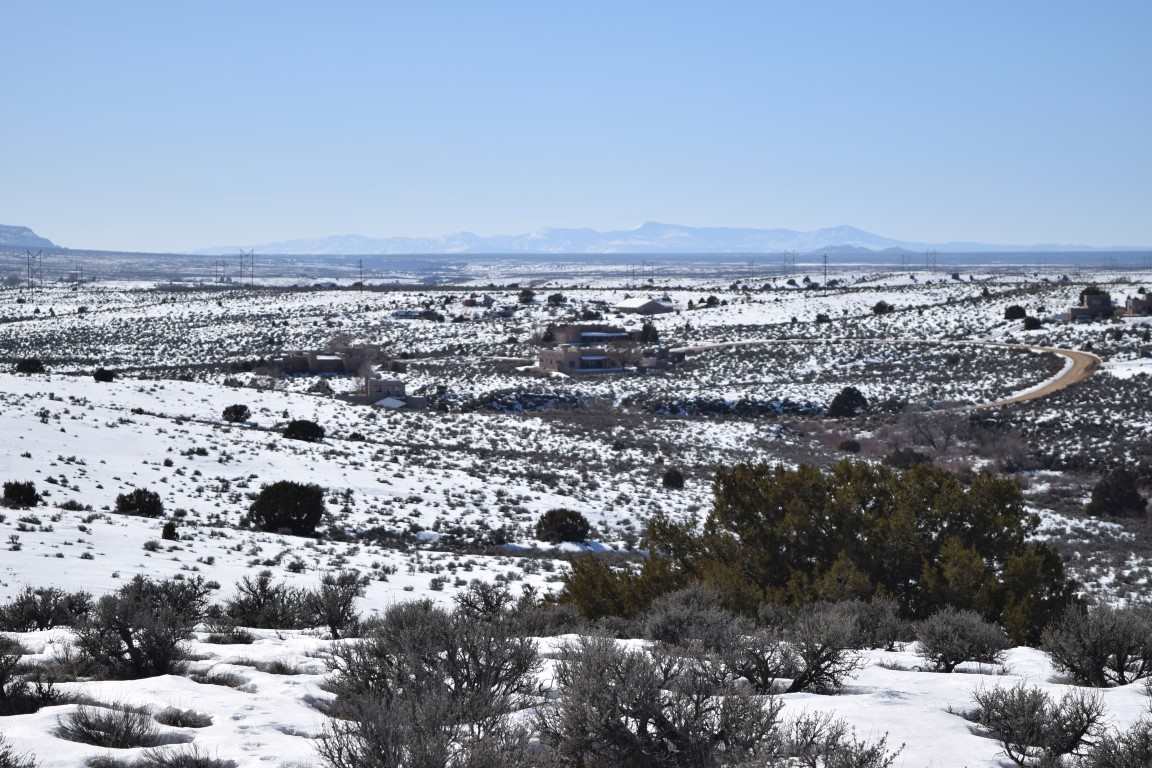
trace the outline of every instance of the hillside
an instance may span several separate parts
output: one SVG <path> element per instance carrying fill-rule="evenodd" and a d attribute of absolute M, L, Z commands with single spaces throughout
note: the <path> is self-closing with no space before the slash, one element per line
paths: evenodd
<path fill-rule="evenodd" d="M 53 248 L 58 247 L 53 242 L 38 235 L 28 227 L 8 225 L 0 225 L 0 247 L 33 248 Z"/>

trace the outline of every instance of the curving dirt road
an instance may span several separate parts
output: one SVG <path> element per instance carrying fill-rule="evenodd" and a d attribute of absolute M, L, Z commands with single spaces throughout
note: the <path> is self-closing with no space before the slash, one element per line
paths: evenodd
<path fill-rule="evenodd" d="M 988 409 L 1047 397 L 1068 387 L 1085 380 L 1095 373 L 1102 361 L 1099 357 L 1091 353 L 1067 349 L 1024 345 L 1008 345 L 987 343 L 986 346 L 994 346 L 1010 349 L 1026 349 L 1060 355 L 1071 362 L 1059 374 L 1029 389 L 1010 397 L 991 403 L 976 405 L 977 409 Z"/>
<path fill-rule="evenodd" d="M 925 344 L 942 346 L 947 345 L 974 345 L 1012 350 L 1028 350 L 1062 356 L 1071 363 L 1056 375 L 1028 389 L 1009 397 L 993 402 L 968 406 L 977 409 L 989 409 L 1043 398 L 1085 380 L 1095 373 L 1102 361 L 1096 354 L 1081 351 L 1032 345 L 977 341 L 936 341 L 916 339 L 871 339 L 845 338 L 844 341 L 860 341 Z M 674 348 L 670 352 L 688 354 L 729 347 L 787 343 L 792 344 L 814 343 L 839 340 L 814 338 L 810 339 L 762 339 L 712 343 Z"/>

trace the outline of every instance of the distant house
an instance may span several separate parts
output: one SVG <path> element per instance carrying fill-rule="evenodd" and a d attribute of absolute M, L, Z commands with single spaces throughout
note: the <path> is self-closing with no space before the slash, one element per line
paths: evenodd
<path fill-rule="evenodd" d="M 564 373 L 570 375 L 580 375 L 621 372 L 634 363 L 634 353 L 627 349 L 565 345 L 560 347 L 539 350 L 537 367 L 542 371 Z"/>
<path fill-rule="evenodd" d="M 500 305 L 490 307 L 487 311 L 484 316 L 491 319 L 505 319 L 514 317 L 518 309 L 516 305 Z"/>
<path fill-rule="evenodd" d="M 634 341 L 633 334 L 621 327 L 603 324 L 573 324 L 550 325 L 541 335 L 540 340 L 545 343 L 558 344 L 575 344 L 579 345 L 602 344 Z"/>
<path fill-rule="evenodd" d="M 360 369 L 377 361 L 380 356 L 380 349 L 373 345 L 352 346 L 344 344 L 335 344 L 326 352 L 308 352 L 298 351 L 288 353 L 275 364 L 280 374 L 287 375 L 310 374 L 317 375 L 339 375 L 356 374 Z"/>
<path fill-rule="evenodd" d="M 1141 294 L 1127 298 L 1125 309 L 1125 314 L 1131 316 L 1147 316 L 1152 315 L 1152 294 Z"/>
<path fill-rule="evenodd" d="M 393 319 L 408 320 L 412 319 L 435 320 L 443 320 L 444 316 L 432 309 L 414 308 L 403 308 L 392 311 L 391 315 Z"/>
<path fill-rule="evenodd" d="M 1080 294 L 1080 304 L 1068 310 L 1066 317 L 1069 322 L 1085 322 L 1093 320 L 1110 318 L 1115 315 L 1116 309 L 1109 293 L 1094 285 L 1089 285 Z"/>
<path fill-rule="evenodd" d="M 615 305 L 615 311 L 626 314 L 636 314 L 648 316 L 653 315 L 673 312 L 674 308 L 670 300 L 666 297 L 659 299 L 639 297 L 623 300 Z"/>

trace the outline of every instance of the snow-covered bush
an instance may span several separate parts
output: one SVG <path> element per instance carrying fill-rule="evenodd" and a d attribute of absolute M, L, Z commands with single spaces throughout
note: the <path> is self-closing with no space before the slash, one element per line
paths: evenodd
<path fill-rule="evenodd" d="M 2 734 L 0 734 L 0 768 L 36 768 L 37 764 L 35 758 L 29 755 L 17 753 L 11 745 L 6 740 Z"/>
<path fill-rule="evenodd" d="M 122 760 L 117 758 L 104 756 L 88 760 L 87 768 L 236 768 L 237 764 L 235 761 L 212 756 L 202 752 L 194 745 L 190 747 L 171 749 L 158 748 L 146 751 L 135 761 Z"/>
<path fill-rule="evenodd" d="M 271 570 L 263 570 L 254 577 L 245 575 L 235 584 L 235 595 L 224 604 L 224 615 L 235 625 L 274 629 L 298 629 L 306 626 L 304 615 L 304 594 L 301 590 L 282 582 L 274 582 Z"/>
<path fill-rule="evenodd" d="M 1105 733 L 1076 763 L 1076 768 L 1145 768 L 1152 764 L 1152 720 L 1143 719 L 1135 723 L 1128 731 Z"/>
<path fill-rule="evenodd" d="M 185 655 L 184 642 L 192 636 L 193 629 L 205 614 L 208 590 L 203 579 L 154 581 L 139 575 L 115 593 L 101 597 L 92 614 L 76 624 L 77 646 L 83 658 L 99 671 L 110 676 L 131 679 L 172 673 L 178 670 Z"/>
<path fill-rule="evenodd" d="M 364 595 L 364 582 L 358 571 L 346 571 L 338 573 L 328 573 L 323 576 L 319 586 L 315 589 L 306 591 L 304 595 L 304 609 L 314 623 L 328 628 L 333 638 L 338 639 L 354 629 L 359 623 L 359 615 L 355 609 L 356 600 Z"/>
<path fill-rule="evenodd" d="M 814 606 L 802 609 L 792 626 L 786 631 L 785 636 L 798 662 L 798 670 L 787 690 L 789 692 L 810 691 L 822 693 L 837 692 L 852 674 L 859 670 L 863 664 L 860 654 L 856 652 L 858 632 L 857 618 L 840 610 L 836 604 Z"/>
<path fill-rule="evenodd" d="M 1152 677 L 1152 609 L 1145 607 L 1129 607 L 1119 608 L 1103 605 L 1085 609 L 1074 607 L 1068 610 L 1059 622 L 1048 628 L 1043 635 L 1043 648 L 1051 655 L 1054 666 L 1078 684 L 1099 687 L 1122 685 L 1141 679 Z"/>
<path fill-rule="evenodd" d="M 189 709 L 181 709 L 177 707 L 169 706 L 155 713 L 154 718 L 159 723 L 173 727 L 190 728 L 201 728 L 210 726 L 213 721 L 213 716 Z"/>
<path fill-rule="evenodd" d="M 163 734 L 156 726 L 152 716 L 147 710 L 125 706 L 81 705 L 71 712 L 59 717 L 55 735 L 63 739 L 107 748 L 124 749 L 139 747 L 150 747 L 191 741 L 192 737 L 179 734 Z"/>
<path fill-rule="evenodd" d="M 1066 756 L 1077 754 L 1102 731 L 1103 704 L 1099 696 L 1083 690 L 1072 690 L 1057 700 L 1044 691 L 1021 682 L 1011 687 L 996 687 L 977 690 L 972 696 L 977 707 L 968 715 L 987 730 L 989 736 L 999 741 L 1007 757 L 1022 768 L 1059 765 Z"/>
<path fill-rule="evenodd" d="M 828 713 L 805 713 L 790 723 L 785 733 L 785 747 L 783 751 L 788 759 L 783 765 L 795 764 L 807 768 L 889 768 L 899 755 L 902 748 L 889 749 L 886 735 L 873 743 L 858 738 L 853 731 L 844 721 L 835 719 Z"/>
<path fill-rule="evenodd" d="M 713 589 L 697 585 L 662 596 L 656 599 L 643 618 L 643 636 L 650 640 L 674 644 L 679 644 L 691 641 L 700 642 L 705 648 L 715 648 L 753 630 L 750 623 L 721 608 L 719 594 Z"/>
<path fill-rule="evenodd" d="M 960 664 L 968 661 L 989 664 L 1000 664 L 1004 652 L 1010 645 L 1007 636 L 1001 628 L 984 620 L 977 612 L 946 607 L 919 623 L 917 628 L 918 654 L 926 660 L 934 671 L 950 673 Z"/>
<path fill-rule="evenodd" d="M 537 690 L 535 675 L 540 665 L 533 642 L 514 633 L 510 621 L 477 621 L 460 613 L 452 614 L 424 601 L 395 605 L 374 625 L 366 638 L 338 646 L 333 653 L 334 675 L 329 689 L 337 696 L 330 709 L 336 716 L 317 749 L 332 768 L 359 768 L 365 765 L 418 765 L 455 764 L 450 754 L 468 758 L 460 764 L 485 756 L 504 765 L 517 766 L 526 741 L 526 732 L 509 721 L 509 714 L 525 707 Z"/>
<path fill-rule="evenodd" d="M 554 670 L 558 697 L 540 710 L 537 723 L 542 741 L 555 752 L 560 765 L 649 765 L 682 768 L 749 762 L 774 756 L 781 747 L 778 735 L 781 704 L 777 700 L 717 686 L 709 674 L 704 674 L 692 658 L 663 657 L 660 664 L 646 651 L 621 649 L 611 638 L 584 637 L 563 648 Z"/>
<path fill-rule="evenodd" d="M 91 612 L 93 603 L 90 595 L 85 592 L 67 592 L 55 587 L 38 588 L 26 587 L 8 603 L 0 606 L 0 630 L 14 632 L 41 631 L 64 625 L 71 626 Z"/>

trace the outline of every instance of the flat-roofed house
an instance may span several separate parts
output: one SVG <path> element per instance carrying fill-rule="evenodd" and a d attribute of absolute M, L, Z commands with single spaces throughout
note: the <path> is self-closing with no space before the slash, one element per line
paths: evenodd
<path fill-rule="evenodd" d="M 545 332 L 544 337 L 551 337 L 548 343 L 563 344 L 603 344 L 632 341 L 632 334 L 621 327 L 603 324 L 563 324 L 548 327 Z"/>
<path fill-rule="evenodd" d="M 1079 295 L 1080 302 L 1078 306 L 1070 308 L 1067 313 L 1067 321 L 1076 322 L 1110 318 L 1114 316 L 1116 310 L 1109 293 L 1094 285 L 1089 285 Z"/>
<path fill-rule="evenodd" d="M 570 375 L 580 375 L 621 372 L 634 363 L 634 354 L 630 349 L 577 345 L 562 345 L 558 347 L 539 350 L 537 367 L 542 371 L 563 373 Z"/>

